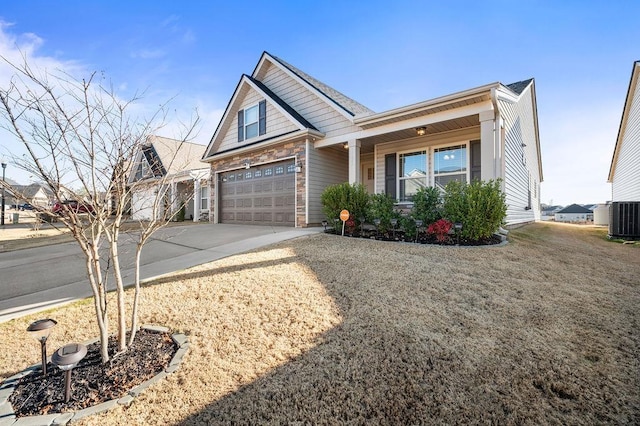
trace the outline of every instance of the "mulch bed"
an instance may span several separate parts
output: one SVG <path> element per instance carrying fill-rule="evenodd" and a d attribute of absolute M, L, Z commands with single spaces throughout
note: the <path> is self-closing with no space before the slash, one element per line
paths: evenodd
<path fill-rule="evenodd" d="M 43 379 L 40 368 L 19 380 L 9 400 L 17 417 L 76 411 L 104 402 L 122 397 L 135 386 L 151 378 L 166 368 L 177 350 L 177 346 L 173 341 L 170 334 L 141 329 L 136 335 L 133 345 L 124 352 L 116 355 L 117 342 L 114 336 L 109 339 L 110 361 L 104 364 L 101 361 L 99 342 L 87 346 L 87 356 L 72 370 L 71 389 L 71 397 L 68 403 L 64 403 L 64 372 L 50 363 L 47 366 L 47 374 Z"/>
<path fill-rule="evenodd" d="M 454 235 L 448 236 L 442 241 L 438 241 L 435 235 L 421 232 L 418 236 L 405 236 L 403 231 L 387 232 L 383 234 L 378 234 L 374 232 L 361 231 L 357 230 L 352 232 L 344 232 L 346 237 L 364 238 L 385 241 L 390 241 L 410 243 L 428 244 L 450 246 L 480 246 L 501 244 L 502 240 L 498 235 L 492 235 L 491 237 L 474 240 L 463 238 L 458 238 Z M 341 236 L 341 233 L 337 233 L 332 229 L 327 229 L 324 233 Z"/>

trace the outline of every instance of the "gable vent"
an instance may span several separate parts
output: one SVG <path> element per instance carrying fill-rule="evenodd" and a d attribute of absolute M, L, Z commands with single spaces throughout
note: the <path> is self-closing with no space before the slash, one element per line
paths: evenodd
<path fill-rule="evenodd" d="M 640 239 L 640 202 L 612 202 L 610 213 L 609 236 L 614 237 L 636 239 Z"/>

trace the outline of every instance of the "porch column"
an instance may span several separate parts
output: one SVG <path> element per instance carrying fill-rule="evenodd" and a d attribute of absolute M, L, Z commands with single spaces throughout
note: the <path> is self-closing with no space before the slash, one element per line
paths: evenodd
<path fill-rule="evenodd" d="M 360 168 L 360 155 L 361 141 L 354 139 L 348 141 L 349 157 L 349 183 L 354 184 L 361 183 Z"/>
<path fill-rule="evenodd" d="M 481 179 L 484 181 L 497 178 L 496 160 L 499 154 L 496 151 L 496 144 L 497 134 L 495 114 L 493 110 L 483 111 L 479 113 L 479 119 L 481 127 Z"/>
<path fill-rule="evenodd" d="M 200 178 L 198 177 L 194 179 L 194 194 L 193 192 L 194 207 L 193 222 L 198 222 L 200 214 L 201 206 L 201 187 Z"/>
<path fill-rule="evenodd" d="M 179 208 L 178 199 L 177 182 L 173 181 L 175 182 L 171 182 L 170 193 L 171 206 L 171 210 L 170 214 L 174 216 L 177 212 Z"/>

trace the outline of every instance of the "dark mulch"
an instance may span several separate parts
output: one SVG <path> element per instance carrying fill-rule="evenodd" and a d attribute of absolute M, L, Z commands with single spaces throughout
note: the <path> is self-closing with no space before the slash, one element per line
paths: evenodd
<path fill-rule="evenodd" d="M 109 362 L 102 364 L 100 354 L 100 343 L 95 343 L 87 346 L 88 351 L 86 356 L 72 372 L 71 387 L 71 397 L 68 403 L 64 403 L 64 372 L 49 363 L 47 367 L 47 376 L 43 377 L 40 369 L 20 379 L 9 400 L 13 407 L 17 417 L 76 411 L 110 400 L 120 398 L 135 386 L 149 379 L 166 368 L 177 349 L 169 333 L 162 333 L 141 329 L 136 335 L 133 345 L 124 352 L 116 355 L 117 342 L 114 336 L 109 339 L 109 353 L 111 358 Z"/>
<path fill-rule="evenodd" d="M 460 246 L 479 246 L 500 244 L 502 240 L 498 235 L 492 235 L 491 237 L 474 240 L 462 238 L 458 238 L 454 235 L 448 236 L 442 241 L 438 241 L 435 235 L 422 232 L 415 236 L 406 236 L 403 231 L 389 232 L 379 234 L 374 231 L 368 231 L 361 232 L 357 230 L 350 232 L 345 231 L 345 236 L 349 237 L 373 239 L 384 241 L 390 241 L 410 243 L 429 244 L 451 246 L 459 245 Z M 337 233 L 332 229 L 327 229 L 325 233 L 341 236 L 341 233 Z"/>

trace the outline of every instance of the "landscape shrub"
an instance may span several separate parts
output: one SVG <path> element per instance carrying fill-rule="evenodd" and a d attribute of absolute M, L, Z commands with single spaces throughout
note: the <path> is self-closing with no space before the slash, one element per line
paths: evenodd
<path fill-rule="evenodd" d="M 342 225 L 341 221 L 335 222 L 335 219 L 339 218 L 340 212 L 344 209 L 348 210 L 353 217 L 358 221 L 360 217 L 366 217 L 369 206 L 369 195 L 362 184 L 350 184 L 346 182 L 328 186 L 323 192 L 321 196 L 322 208 L 323 212 L 330 224 L 341 229 Z"/>
<path fill-rule="evenodd" d="M 448 240 L 450 231 L 453 226 L 452 222 L 446 219 L 440 219 L 430 224 L 427 229 L 427 233 L 435 236 L 438 242 L 442 243 Z"/>
<path fill-rule="evenodd" d="M 411 214 L 415 220 L 422 220 L 424 225 L 426 226 L 441 218 L 441 195 L 439 190 L 434 187 L 420 187 L 413 198 L 413 205 Z"/>
<path fill-rule="evenodd" d="M 462 229 L 459 236 L 472 240 L 478 240 L 491 237 L 505 221 L 507 208 L 505 195 L 501 188 L 501 179 L 483 182 L 477 180 L 469 184 L 453 181 L 446 185 L 443 200 L 443 216 L 452 222 L 462 223 Z"/>
<path fill-rule="evenodd" d="M 378 232 L 382 233 L 387 232 L 391 227 L 391 219 L 394 218 L 398 219 L 398 216 L 394 209 L 395 200 L 385 193 L 381 193 L 377 194 L 373 194 L 369 196 L 370 200 L 368 212 L 366 215 L 367 220 L 373 224 L 375 219 L 379 219 L 381 223 L 377 226 Z"/>

